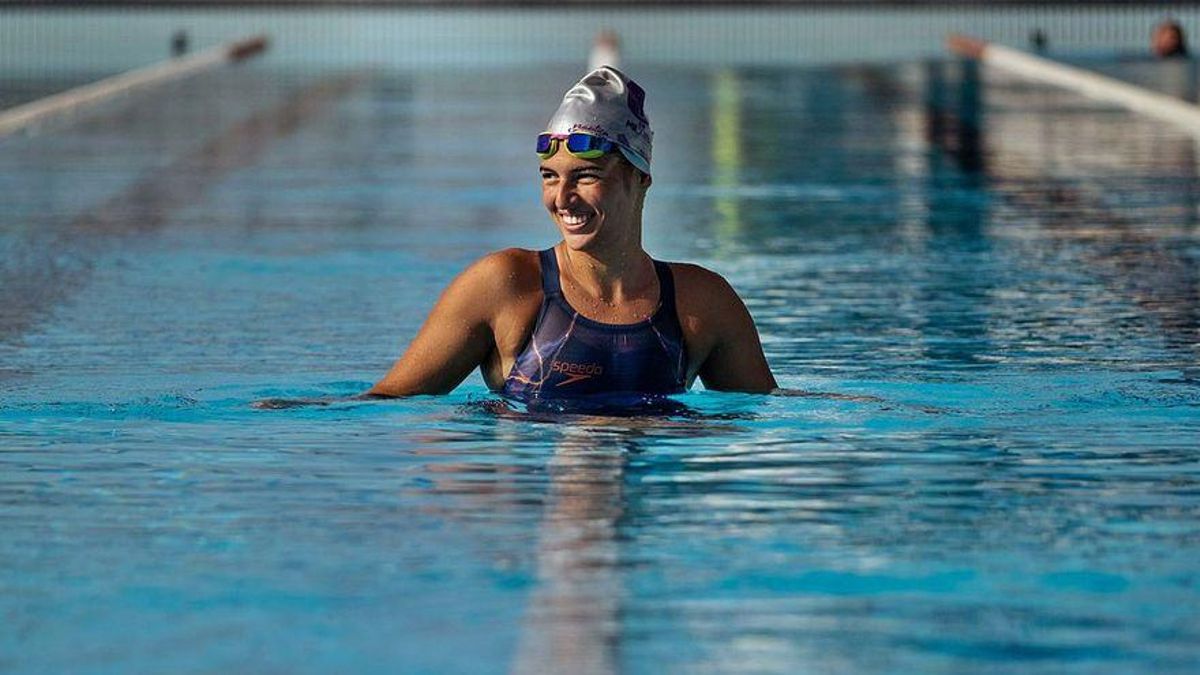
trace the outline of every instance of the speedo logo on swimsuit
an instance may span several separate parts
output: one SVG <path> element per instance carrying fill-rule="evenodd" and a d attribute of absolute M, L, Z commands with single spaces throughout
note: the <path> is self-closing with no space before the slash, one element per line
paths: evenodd
<path fill-rule="evenodd" d="M 604 369 L 599 363 L 576 363 L 554 360 L 551 364 L 551 371 L 565 374 L 567 378 L 555 386 L 562 386 L 574 383 L 603 373 Z"/>

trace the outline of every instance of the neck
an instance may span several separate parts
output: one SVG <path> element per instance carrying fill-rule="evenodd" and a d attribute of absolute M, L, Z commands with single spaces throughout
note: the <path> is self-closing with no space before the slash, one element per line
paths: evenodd
<path fill-rule="evenodd" d="M 657 279 L 651 258 L 641 247 L 640 243 L 611 253 L 572 250 L 563 243 L 558 246 L 560 264 L 567 282 L 591 296 L 607 302 L 618 302 L 643 294 Z"/>

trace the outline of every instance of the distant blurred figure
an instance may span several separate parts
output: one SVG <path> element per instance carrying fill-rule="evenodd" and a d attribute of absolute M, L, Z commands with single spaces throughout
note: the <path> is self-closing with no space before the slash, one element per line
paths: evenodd
<path fill-rule="evenodd" d="M 1188 57 L 1185 35 L 1181 25 L 1175 20 L 1166 20 L 1155 27 L 1152 36 L 1152 52 L 1159 58 Z"/>
<path fill-rule="evenodd" d="M 189 48 L 189 38 L 186 30 L 177 30 L 172 37 L 171 46 L 171 52 L 173 57 L 180 57 L 187 53 Z"/>
<path fill-rule="evenodd" d="M 590 55 L 588 68 L 589 72 L 604 66 L 620 68 L 619 39 L 616 33 L 610 30 L 602 30 L 595 38 Z"/>
<path fill-rule="evenodd" d="M 1040 28 L 1032 31 L 1029 38 L 1032 49 L 1037 53 L 1045 53 L 1048 43 L 1047 37 L 1044 31 Z"/>

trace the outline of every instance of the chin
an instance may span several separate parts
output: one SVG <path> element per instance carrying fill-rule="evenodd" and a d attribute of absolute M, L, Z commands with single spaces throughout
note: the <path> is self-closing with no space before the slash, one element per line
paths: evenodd
<path fill-rule="evenodd" d="M 572 250 L 581 251 L 587 250 L 593 247 L 595 240 L 594 233 L 575 234 L 559 231 L 567 247 Z"/>
<path fill-rule="evenodd" d="M 597 239 L 598 230 L 594 227 L 585 232 L 573 233 L 560 226 L 558 230 L 567 247 L 573 250 L 586 250 L 594 246 Z"/>

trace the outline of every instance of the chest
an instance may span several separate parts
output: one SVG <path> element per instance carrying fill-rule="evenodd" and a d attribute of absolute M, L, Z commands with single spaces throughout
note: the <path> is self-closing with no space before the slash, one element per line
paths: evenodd
<path fill-rule="evenodd" d="M 599 298 L 582 293 L 569 284 L 564 284 L 562 288 L 562 297 L 572 309 L 588 320 L 601 324 L 616 325 L 631 325 L 646 321 L 654 314 L 659 305 L 658 290 L 654 289 L 649 293 L 618 302 L 607 302 Z"/>
<path fill-rule="evenodd" d="M 645 320 L 630 324 L 614 324 L 600 323 L 584 316 L 556 295 L 543 305 L 531 337 L 516 359 L 513 369 L 506 377 L 503 390 L 507 396 L 521 400 L 571 398 L 601 394 L 637 393 L 642 394 L 669 394 L 683 390 L 686 359 L 678 323 L 665 308 Z"/>
<path fill-rule="evenodd" d="M 528 295 L 511 304 L 506 311 L 498 313 L 493 325 L 494 349 L 481 369 L 486 384 L 493 390 L 501 389 L 518 359 L 530 346 L 544 298 L 540 291 Z M 694 318 L 678 311 L 680 335 L 686 363 L 686 376 L 689 383 L 695 378 L 700 364 L 709 350 L 704 329 Z M 589 321 L 610 324 L 630 324 L 642 321 L 654 314 L 659 300 L 655 299 L 610 311 L 587 312 L 580 309 L 579 314 Z M 564 298 L 575 309 L 570 296 L 564 293 Z"/>

